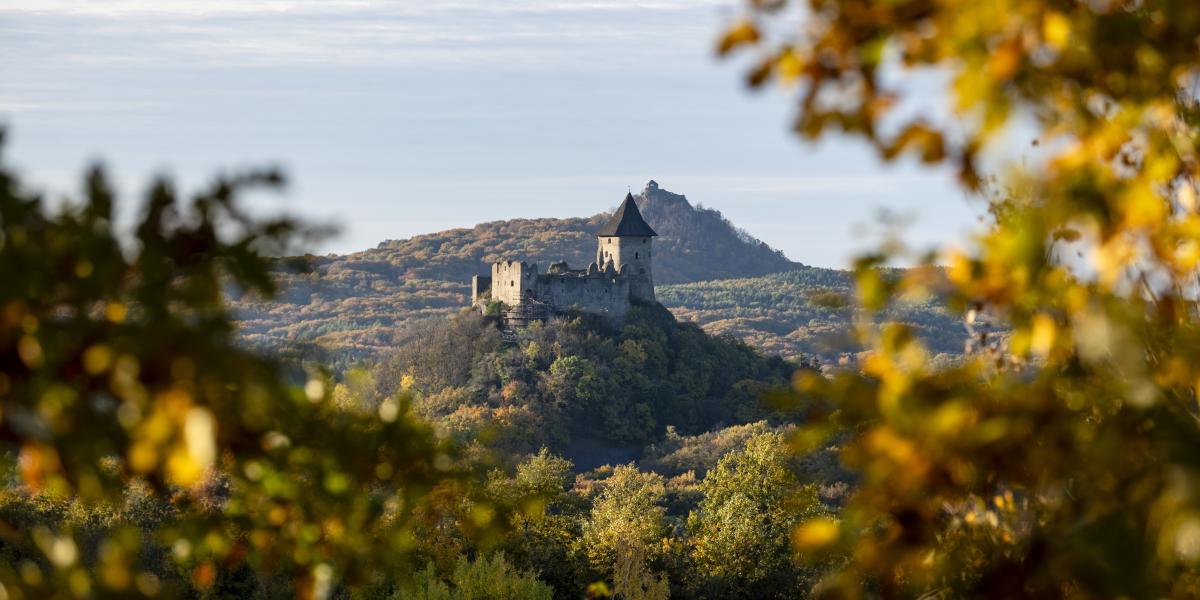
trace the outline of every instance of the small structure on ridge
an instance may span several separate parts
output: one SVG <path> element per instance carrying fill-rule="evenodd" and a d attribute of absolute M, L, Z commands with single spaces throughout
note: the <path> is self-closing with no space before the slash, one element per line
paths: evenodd
<path fill-rule="evenodd" d="M 472 305 L 486 312 L 489 305 L 499 304 L 507 325 L 516 329 L 536 320 L 542 320 L 557 312 L 578 311 L 597 314 L 621 321 L 633 302 L 655 302 L 652 268 L 652 238 L 658 235 L 644 220 L 633 196 L 629 193 L 608 223 L 597 232 L 596 259 L 585 269 L 572 269 L 564 262 L 551 263 L 545 273 L 539 272 L 538 264 L 506 260 L 493 263 L 490 276 L 478 275 L 472 278 Z"/>

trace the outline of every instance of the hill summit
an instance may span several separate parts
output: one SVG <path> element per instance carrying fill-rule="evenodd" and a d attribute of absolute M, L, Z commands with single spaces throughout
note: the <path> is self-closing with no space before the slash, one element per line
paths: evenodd
<path fill-rule="evenodd" d="M 613 213 L 602 213 L 586 218 L 566 218 L 516 219 L 483 223 L 471 228 L 454 229 L 400 240 L 384 241 L 377 248 L 343 257 L 356 260 L 382 260 L 401 269 L 402 276 L 460 282 L 487 271 L 495 261 L 516 257 L 546 265 L 559 261 L 587 265 L 593 258 L 595 236 L 610 220 Z M 750 277 L 792 270 L 800 265 L 733 224 L 718 211 L 692 205 L 684 195 L 672 193 L 651 180 L 633 198 L 646 221 L 658 234 L 656 241 L 655 280 L 659 285 L 741 277 Z"/>
<path fill-rule="evenodd" d="M 584 218 L 511 219 L 381 243 L 377 248 L 342 256 L 312 257 L 312 272 L 294 273 L 281 260 L 276 274 L 282 294 L 270 303 L 251 296 L 231 296 L 244 340 L 256 348 L 287 353 L 300 352 L 337 368 L 381 357 L 405 340 L 416 322 L 460 312 L 472 304 L 472 277 L 485 274 L 498 261 L 516 259 L 539 264 L 548 272 L 557 261 L 585 266 L 597 260 L 597 234 L 614 219 L 610 213 Z M 794 359 L 803 354 L 833 361 L 860 349 L 848 339 L 854 323 L 852 278 L 847 272 L 805 267 L 734 226 L 716 210 L 693 206 L 684 195 L 669 192 L 652 180 L 632 198 L 645 222 L 655 232 L 653 273 L 656 299 L 680 318 L 698 322 L 707 332 L 734 336 L 767 353 Z M 962 345 L 961 323 L 936 302 L 905 308 L 891 317 L 916 325 L 918 334 L 938 352 L 952 353 Z"/>
<path fill-rule="evenodd" d="M 268 350 L 301 347 L 330 353 L 325 360 L 336 363 L 366 359 L 392 347 L 407 322 L 455 312 L 471 305 L 471 278 L 485 273 L 498 261 L 515 258 L 546 266 L 559 261 L 586 265 L 595 259 L 597 233 L 613 218 L 608 212 L 584 218 L 512 219 L 384 242 L 372 249 L 346 255 L 311 257 L 312 272 L 294 273 L 288 260 L 281 260 L 276 273 L 282 294 L 273 302 L 262 302 L 259 298 L 231 296 L 245 338 L 251 345 Z M 716 210 L 693 206 L 685 196 L 667 191 L 651 180 L 633 199 L 648 225 L 659 235 L 655 238 L 655 284 L 662 285 L 752 276 L 789 271 L 800 266 L 760 240 L 735 227 Z"/>
<path fill-rule="evenodd" d="M 765 275 L 793 270 L 801 265 L 788 259 L 783 253 L 734 225 L 717 210 L 693 206 L 684 195 L 672 193 L 651 180 L 635 198 L 644 218 L 661 236 L 655 241 L 658 247 L 655 265 L 655 278 L 657 283 L 670 284 Z"/>

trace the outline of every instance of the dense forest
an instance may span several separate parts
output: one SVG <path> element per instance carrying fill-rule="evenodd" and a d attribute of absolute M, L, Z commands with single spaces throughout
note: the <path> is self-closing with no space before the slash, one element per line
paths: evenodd
<path fill-rule="evenodd" d="M 618 330 L 604 320 L 582 316 L 554 318 L 519 331 L 516 341 L 502 342 L 496 322 L 467 310 L 452 317 L 427 321 L 399 343 L 389 356 L 371 369 L 348 372 L 350 385 L 375 391 L 375 404 L 402 391 L 414 395 L 414 411 L 465 446 L 486 438 L 489 446 L 508 455 L 525 455 L 546 447 L 587 468 L 639 458 L 643 447 L 664 438 L 668 429 L 683 435 L 701 434 L 726 426 L 768 419 L 777 422 L 784 416 L 768 409 L 760 400 L 767 392 L 786 388 L 797 365 L 763 355 L 739 342 L 710 336 L 693 324 L 679 323 L 660 305 L 638 305 Z"/>
<path fill-rule="evenodd" d="M 407 396 L 414 413 L 464 450 L 464 461 L 491 466 L 483 494 L 502 506 L 533 495 L 539 507 L 535 517 L 517 517 L 496 548 L 512 574 L 500 580 L 528 577 L 527 586 L 542 586 L 544 597 L 572 598 L 597 582 L 628 598 L 791 597 L 811 585 L 819 570 L 797 561 L 788 548 L 787 530 L 805 519 L 834 512 L 851 478 L 840 470 L 830 451 L 798 457 L 788 454 L 785 441 L 801 413 L 763 403 L 763 397 L 786 390 L 795 372 L 808 366 L 764 356 L 740 342 L 708 335 L 692 323 L 680 323 L 660 305 L 636 305 L 621 326 L 585 315 L 561 316 L 519 331 L 516 340 L 503 341 L 495 321 L 470 311 L 424 322 L 373 368 L 350 371 L 332 394 L 345 409 L 375 411 L 392 397 Z M 480 550 L 453 526 L 428 532 L 418 554 L 428 560 L 430 579 L 400 593 L 428 593 L 424 586 L 446 585 L 433 573 L 450 573 L 449 591 L 471 586 L 453 580 L 481 567 L 462 560 Z M 748 550 L 761 554 L 754 561 L 739 555 Z M 512 598 L 541 597 L 526 589 Z"/>
<path fill-rule="evenodd" d="M 854 332 L 857 309 L 855 299 L 855 281 L 853 272 L 800 266 L 791 271 L 752 278 L 718 280 L 657 287 L 658 300 L 680 319 L 695 322 L 714 335 L 735 337 L 768 354 L 792 358 L 808 357 L 826 364 L 835 364 L 853 358 L 864 349 Z M 961 316 L 948 309 L 938 297 L 930 295 L 919 299 L 898 299 L 875 314 L 877 321 L 906 323 L 940 360 L 949 361 L 963 353 L 967 335 Z M 902 271 L 888 271 L 892 277 L 898 277 Z"/>

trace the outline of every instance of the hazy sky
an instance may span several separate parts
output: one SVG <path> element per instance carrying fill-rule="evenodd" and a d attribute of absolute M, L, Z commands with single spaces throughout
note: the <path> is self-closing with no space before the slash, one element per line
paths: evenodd
<path fill-rule="evenodd" d="M 253 198 L 264 212 L 285 207 L 311 219 L 339 224 L 343 233 L 314 251 L 346 252 L 369 248 L 386 239 L 512 217 L 585 216 L 615 207 L 629 186 L 638 191 L 649 178 L 697 203 L 720 210 L 736 224 L 807 265 L 840 266 L 874 239 L 855 228 L 875 221 L 880 206 L 916 216 L 907 238 L 921 244 L 957 239 L 981 209 L 963 198 L 948 174 L 910 165 L 882 166 L 861 144 L 833 139 L 811 147 L 788 133 L 791 103 L 784 92 L 750 93 L 741 85 L 741 68 L 715 60 L 712 44 L 722 24 L 737 14 L 735 0 L 517 0 L 403 1 L 0 0 L 0 121 L 10 128 L 6 157 L 45 190 L 71 190 L 82 167 L 100 157 L 115 171 L 126 195 L 138 194 L 150 174 L 167 170 L 189 185 L 221 170 L 268 164 L 284 166 L 293 182 L 283 198 Z"/>

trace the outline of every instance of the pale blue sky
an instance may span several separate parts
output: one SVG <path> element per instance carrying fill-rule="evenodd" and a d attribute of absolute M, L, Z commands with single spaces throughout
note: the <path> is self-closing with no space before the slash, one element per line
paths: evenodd
<path fill-rule="evenodd" d="M 909 165 L 883 166 L 861 144 L 833 139 L 811 147 L 787 132 L 791 108 L 786 92 L 747 93 L 737 64 L 717 62 L 711 49 L 719 28 L 737 13 L 735 0 L 464 0 L 443 2 L 139 0 L 0 1 L 0 121 L 11 129 L 7 158 L 47 191 L 73 189 L 80 168 L 99 156 L 114 169 L 125 192 L 136 192 L 151 173 L 165 170 L 192 184 L 219 170 L 266 164 L 283 165 L 293 181 L 284 198 L 254 197 L 261 211 L 287 210 L 340 225 L 342 233 L 314 251 L 347 252 L 375 246 L 379 241 L 502 218 L 588 215 L 614 207 L 630 186 L 636 191 L 650 178 L 698 203 L 720 210 L 736 224 L 807 265 L 845 266 L 850 256 L 873 241 L 855 227 L 873 222 L 880 206 L 916 216 L 907 238 L 921 245 L 958 239 L 981 210 L 964 199 L 947 173 Z"/>

